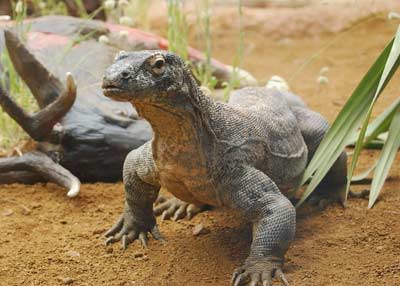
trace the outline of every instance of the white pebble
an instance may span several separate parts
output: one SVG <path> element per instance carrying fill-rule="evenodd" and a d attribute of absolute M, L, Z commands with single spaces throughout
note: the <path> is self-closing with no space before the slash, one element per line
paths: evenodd
<path fill-rule="evenodd" d="M 286 81 L 286 80 L 279 76 L 275 75 L 271 77 L 271 79 L 267 82 L 266 87 L 267 88 L 275 88 L 280 91 L 288 91 L 291 89 Z"/>
<path fill-rule="evenodd" d="M 326 74 L 329 70 L 329 67 L 325 66 L 323 67 L 322 67 L 319 73 L 320 73 L 320 75 Z"/>
<path fill-rule="evenodd" d="M 391 20 L 395 19 L 400 20 L 400 14 L 392 11 L 393 12 L 389 12 L 388 15 L 388 19 Z"/>
<path fill-rule="evenodd" d="M 121 25 L 132 26 L 133 26 L 134 22 L 132 18 L 127 16 L 122 16 L 121 18 L 120 16 L 119 22 Z"/>
<path fill-rule="evenodd" d="M 317 78 L 317 83 L 320 84 L 328 84 L 329 82 L 329 81 L 328 77 L 322 75 Z"/>
<path fill-rule="evenodd" d="M 109 38 L 107 36 L 103 35 L 101 35 L 98 39 L 99 42 L 103 44 L 108 44 L 109 42 Z"/>
<path fill-rule="evenodd" d="M 107 0 L 104 2 L 104 6 L 105 10 L 111 10 L 115 8 L 116 4 L 115 0 Z"/>

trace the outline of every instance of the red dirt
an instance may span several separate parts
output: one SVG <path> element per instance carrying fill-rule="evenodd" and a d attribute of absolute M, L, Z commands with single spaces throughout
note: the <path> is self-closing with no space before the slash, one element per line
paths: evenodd
<path fill-rule="evenodd" d="M 118 245 L 104 247 L 102 234 L 116 219 L 122 210 L 124 197 L 122 183 L 114 184 L 84 184 L 80 195 L 73 199 L 67 199 L 65 190 L 51 184 L 1 186 L 0 219 L 2 234 L 0 238 L 0 285 L 62 285 L 65 278 L 70 277 L 73 285 L 228 285 L 231 273 L 248 254 L 250 239 L 250 228 L 234 214 L 227 211 L 213 210 L 198 215 L 191 221 L 163 222 L 159 228 L 168 241 L 164 244 L 151 239 L 149 249 L 144 249 L 136 243 L 123 253 Z M 296 238 L 287 254 L 287 262 L 284 269 L 292 285 L 386 285 L 391 286 L 400 285 L 400 155 L 398 155 L 389 180 L 385 185 L 379 200 L 373 209 L 367 211 L 367 201 L 360 199 L 350 199 L 347 209 L 335 205 L 322 212 L 305 207 L 298 212 L 298 224 Z M 396 30 L 396 23 L 383 20 L 375 20 L 346 33 L 289 82 L 293 90 L 304 97 L 310 106 L 332 120 L 363 75 Z M 278 74 L 288 79 L 301 64 L 335 38 L 335 35 L 273 39 L 259 36 L 255 26 L 246 33 L 246 53 L 243 67 L 251 72 L 264 84 L 271 75 Z M 224 62 L 231 62 L 237 46 L 237 31 L 215 30 L 214 35 L 214 56 Z M 381 112 L 386 105 L 398 96 L 400 79 L 398 73 L 383 95 L 376 110 Z M 363 154 L 359 170 L 366 169 L 377 155 L 376 151 L 368 151 Z M 327 85 L 318 85 L 316 81 L 321 67 L 329 66 Z M 202 222 L 211 232 L 197 237 L 192 236 L 192 227 Z M 361 190 L 369 186 L 354 186 L 353 190 Z"/>

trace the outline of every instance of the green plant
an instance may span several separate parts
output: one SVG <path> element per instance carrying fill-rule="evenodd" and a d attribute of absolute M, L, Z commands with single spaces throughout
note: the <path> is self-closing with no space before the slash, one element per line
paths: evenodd
<path fill-rule="evenodd" d="M 14 95 L 14 99 L 25 111 L 34 111 L 38 109 L 35 101 L 29 90 L 20 78 L 14 68 L 7 51 L 4 49 L 0 56 L 0 61 L 3 74 L 8 75 L 1 78 L 1 84 L 4 86 L 9 87 L 10 94 Z M 4 112 L 0 110 L 0 148 L 8 149 L 13 147 L 28 137 L 27 135 L 17 123 Z"/>
<path fill-rule="evenodd" d="M 1 84 L 9 89 L 11 95 L 15 95 L 14 99 L 21 107 L 27 111 L 34 111 L 38 108 L 29 90 L 20 78 L 14 68 L 8 53 L 6 49 L 3 49 L 0 55 L 0 65 L 2 69 L 2 73 L 7 76 L 1 77 Z M 17 123 L 8 116 L 5 112 L 1 111 L 0 114 L 0 148 L 4 148 L 7 149 L 16 145 L 22 140 L 27 138 L 26 134 Z M 13 5 L 13 17 L 15 20 L 15 27 L 17 32 L 22 40 L 26 40 L 26 35 L 30 28 L 30 26 L 23 23 L 27 15 L 27 7 L 25 2 L 20 0 Z"/>
<path fill-rule="evenodd" d="M 39 16 L 50 15 L 68 15 L 67 10 L 65 5 L 62 1 L 54 0 L 42 1 L 44 0 L 33 0 L 32 2 L 35 8 L 35 14 Z"/>
<path fill-rule="evenodd" d="M 202 0 L 200 3 L 199 9 L 196 9 L 197 13 L 197 25 L 199 32 L 199 37 L 202 43 L 204 43 L 204 55 L 205 61 L 204 63 L 200 63 L 192 67 L 192 69 L 195 75 L 203 85 L 212 90 L 214 89 L 217 83 L 216 77 L 212 75 L 212 65 L 211 67 L 212 53 L 211 46 L 212 42 L 210 24 L 210 15 L 209 0 Z"/>
<path fill-rule="evenodd" d="M 169 50 L 179 55 L 184 61 L 188 61 L 188 25 L 186 17 L 184 13 L 184 1 L 180 0 L 168 0 L 168 32 Z"/>
<path fill-rule="evenodd" d="M 24 20 L 26 19 L 27 15 L 27 6 L 25 2 L 26 1 L 20 0 L 13 4 L 13 18 L 15 21 L 15 28 L 20 38 L 24 41 L 26 40 L 26 35 L 30 28 L 30 24 L 24 24 Z"/>
<path fill-rule="evenodd" d="M 227 101 L 229 97 L 230 92 L 235 88 L 239 87 L 240 85 L 240 80 L 238 70 L 241 67 L 242 63 L 244 48 L 244 40 L 243 17 L 243 11 L 242 6 L 243 8 L 242 0 L 238 1 L 239 24 L 239 44 L 237 52 L 233 61 L 232 68 L 233 66 L 233 72 L 229 82 L 225 84 L 224 93 L 224 100 Z"/>
<path fill-rule="evenodd" d="M 368 125 L 374 105 L 379 96 L 397 69 L 400 63 L 400 25 L 396 34 L 392 41 L 388 44 L 381 54 L 369 70 L 346 103 L 322 141 L 313 158 L 309 164 L 302 179 L 301 184 L 302 185 L 311 179 L 297 206 L 301 205 L 314 190 L 321 181 L 342 151 L 347 145 L 355 144 L 351 166 L 348 173 L 348 184 L 342 191 L 343 199 L 346 201 L 351 181 L 358 158 L 363 147 L 377 139 L 382 132 L 388 132 L 388 136 L 383 145 L 383 149 L 380 157 L 377 162 L 371 187 L 368 207 L 371 208 L 374 204 L 377 198 L 389 171 L 390 167 L 393 162 L 400 144 L 400 100 L 396 100 L 392 105 L 373 122 Z M 361 130 L 357 130 L 361 125 Z"/>

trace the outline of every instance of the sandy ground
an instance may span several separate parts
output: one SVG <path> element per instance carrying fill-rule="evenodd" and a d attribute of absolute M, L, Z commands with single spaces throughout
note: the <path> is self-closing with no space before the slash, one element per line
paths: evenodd
<path fill-rule="evenodd" d="M 166 244 L 151 240 L 148 249 L 143 249 L 137 242 L 124 252 L 120 250 L 120 245 L 104 246 L 102 234 L 116 219 L 122 210 L 124 197 L 122 183 L 112 184 L 83 184 L 81 195 L 73 199 L 68 199 L 64 190 L 52 184 L 1 186 L 0 213 L 0 285 L 61 285 L 69 283 L 73 285 L 172 285 L 228 285 L 231 273 L 246 257 L 251 239 L 249 226 L 232 213 L 220 210 L 212 210 L 198 215 L 192 221 L 162 222 L 159 228 L 167 239 Z M 350 199 L 347 209 L 334 205 L 321 212 L 304 206 L 298 213 L 298 224 L 296 238 L 286 256 L 287 260 L 284 270 L 292 285 L 382 285 L 395 286 L 400 284 L 400 156 L 397 157 L 390 179 L 385 185 L 381 197 L 373 209 L 367 211 L 367 201 L 360 199 Z M 289 37 L 261 37 L 255 26 L 248 29 L 246 36 L 244 67 L 255 75 L 263 85 L 272 75 L 278 74 L 288 79 L 293 90 L 304 97 L 309 106 L 332 120 L 370 65 L 394 33 L 398 23 L 381 18 L 372 20 L 344 33 Z M 214 56 L 227 63 L 231 62 L 237 47 L 237 32 L 226 30 L 214 30 Z M 399 73 L 380 99 L 377 111 L 382 111 L 384 106 L 399 95 Z M 363 154 L 359 170 L 366 169 L 377 155 L 373 150 Z M 192 228 L 202 222 L 211 232 L 194 238 Z M 324 85 L 318 84 L 317 80 L 323 67 L 329 67 L 325 75 L 330 82 Z M 324 48 L 324 52 L 315 57 L 314 61 L 299 72 L 301 65 Z M 365 190 L 366 186 L 353 186 L 354 190 Z"/>

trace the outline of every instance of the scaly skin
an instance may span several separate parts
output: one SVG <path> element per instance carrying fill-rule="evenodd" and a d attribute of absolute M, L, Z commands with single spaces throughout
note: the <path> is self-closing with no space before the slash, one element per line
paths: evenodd
<path fill-rule="evenodd" d="M 117 100 L 131 102 L 142 116 L 151 124 L 154 134 L 153 140 L 131 152 L 126 159 L 124 169 L 124 179 L 126 198 L 124 213 L 118 221 L 107 233 L 107 243 L 122 240 L 124 248 L 135 239 L 141 240 L 143 244 L 147 244 L 147 233 L 151 232 L 156 239 L 160 239 L 153 210 L 153 205 L 162 186 L 171 192 L 180 200 L 197 205 L 209 205 L 230 208 L 240 212 L 253 226 L 253 239 L 249 256 L 241 267 L 233 273 L 232 285 L 272 285 L 272 277 L 278 277 L 283 284 L 289 285 L 282 271 L 284 255 L 295 233 L 296 214 L 293 206 L 283 193 L 296 185 L 328 126 L 321 116 L 301 105 L 291 103 L 292 94 L 281 94 L 276 89 L 256 88 L 245 88 L 233 94 L 228 104 L 215 102 L 203 93 L 181 59 L 173 54 L 160 51 L 141 51 L 121 54 L 107 71 L 103 81 L 104 95 Z M 340 159 L 333 168 L 334 180 L 325 179 L 339 185 L 345 184 L 345 160 Z M 344 179 L 337 179 L 339 173 Z"/>

